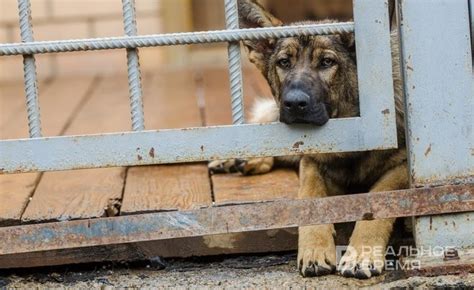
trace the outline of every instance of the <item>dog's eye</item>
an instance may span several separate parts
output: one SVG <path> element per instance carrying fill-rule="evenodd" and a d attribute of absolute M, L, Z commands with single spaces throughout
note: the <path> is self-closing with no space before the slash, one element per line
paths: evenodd
<path fill-rule="evenodd" d="M 320 63 L 321 67 L 326 68 L 328 68 L 334 65 L 335 64 L 335 60 L 331 58 L 323 58 Z"/>
<path fill-rule="evenodd" d="M 282 68 L 286 69 L 290 68 L 291 64 L 290 60 L 288 58 L 284 58 L 279 60 L 278 61 L 278 65 Z"/>

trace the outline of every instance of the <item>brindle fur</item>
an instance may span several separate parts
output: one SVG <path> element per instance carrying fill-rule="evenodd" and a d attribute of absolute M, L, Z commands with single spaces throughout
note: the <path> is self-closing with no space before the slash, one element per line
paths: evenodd
<path fill-rule="evenodd" d="M 318 82 L 321 86 L 317 92 L 322 98 L 330 118 L 354 117 L 359 115 L 358 102 L 358 92 L 354 36 L 348 33 L 341 34 L 256 41 L 244 41 L 250 61 L 259 69 L 270 85 L 275 100 L 260 101 L 255 107 L 250 122 L 270 122 L 279 120 L 281 109 L 281 94 L 288 82 L 297 78 L 310 78 L 305 82 L 311 84 Z M 275 158 L 271 157 L 210 163 L 210 167 L 216 171 L 235 169 L 245 174 L 259 174 L 268 172 L 279 162 L 299 162 L 299 175 L 300 181 L 299 198 L 321 197 L 348 193 L 402 189 L 408 187 L 402 96 L 396 35 L 392 36 L 393 75 L 395 92 L 396 116 L 399 149 L 361 152 L 351 152 L 324 154 L 314 154 L 295 157 Z M 357 222 L 350 240 L 349 250 L 339 262 L 338 269 L 344 276 L 367 278 L 381 273 L 384 265 L 384 252 L 393 228 L 394 219 L 377 220 Z M 333 235 L 335 234 L 333 225 L 299 227 L 298 267 L 302 276 L 317 276 L 332 273 L 336 267 L 336 255 Z M 265 27 L 283 24 L 263 9 L 255 0 L 239 0 L 240 27 Z M 328 69 L 318 69 L 317 65 L 321 58 L 329 54 L 337 63 Z M 280 55 L 286 55 L 291 61 L 292 69 L 281 69 L 277 63 Z M 326 23 L 335 21 L 327 21 L 305 23 Z"/>

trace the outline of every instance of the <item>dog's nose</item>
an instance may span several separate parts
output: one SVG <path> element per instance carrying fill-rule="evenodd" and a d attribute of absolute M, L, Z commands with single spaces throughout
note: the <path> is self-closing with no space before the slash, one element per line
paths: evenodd
<path fill-rule="evenodd" d="M 291 112 L 298 113 L 302 113 L 306 111 L 309 107 L 309 104 L 310 98 L 307 94 L 300 90 L 292 90 L 283 96 L 283 105 L 285 109 Z"/>

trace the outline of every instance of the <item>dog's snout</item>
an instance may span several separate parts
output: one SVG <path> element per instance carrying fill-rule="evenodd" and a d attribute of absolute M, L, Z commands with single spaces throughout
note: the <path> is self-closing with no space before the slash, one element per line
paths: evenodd
<path fill-rule="evenodd" d="M 304 113 L 309 107 L 310 98 L 307 94 L 300 90 L 291 90 L 291 91 L 284 95 L 283 102 L 283 106 L 284 106 L 286 110 L 291 111 L 297 113 Z"/>
<path fill-rule="evenodd" d="M 282 95 L 280 115 L 280 121 L 288 124 L 297 123 L 311 123 L 320 126 L 324 124 L 328 121 L 329 117 L 324 103 L 317 101 L 317 97 L 312 97 L 304 91 L 299 89 L 291 89 Z"/>

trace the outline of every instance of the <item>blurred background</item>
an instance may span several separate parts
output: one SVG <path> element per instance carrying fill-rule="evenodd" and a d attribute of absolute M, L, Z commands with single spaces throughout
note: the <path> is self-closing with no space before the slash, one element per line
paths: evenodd
<path fill-rule="evenodd" d="M 124 34 L 123 30 L 121 0 L 31 0 L 33 21 L 34 40 L 50 40 L 120 36 Z M 136 0 L 138 34 L 147 34 L 224 29 L 224 0 Z M 38 78 L 42 80 L 60 76 L 81 76 L 93 74 L 107 75 L 126 74 L 126 63 L 125 50 L 110 50 L 106 51 L 94 51 L 37 55 Z M 226 62 L 226 43 L 213 44 L 151 48 L 140 48 L 141 67 L 143 72 L 194 66 L 224 66 Z M 352 16 L 352 0 L 260 0 L 259 2 L 275 15 L 286 22 L 310 19 L 336 18 L 342 20 L 349 20 Z M 0 43 L 20 42 L 17 4 L 17 0 L 0 0 Z M 23 79 L 22 56 L 0 57 L 0 82 L 16 81 Z"/>

